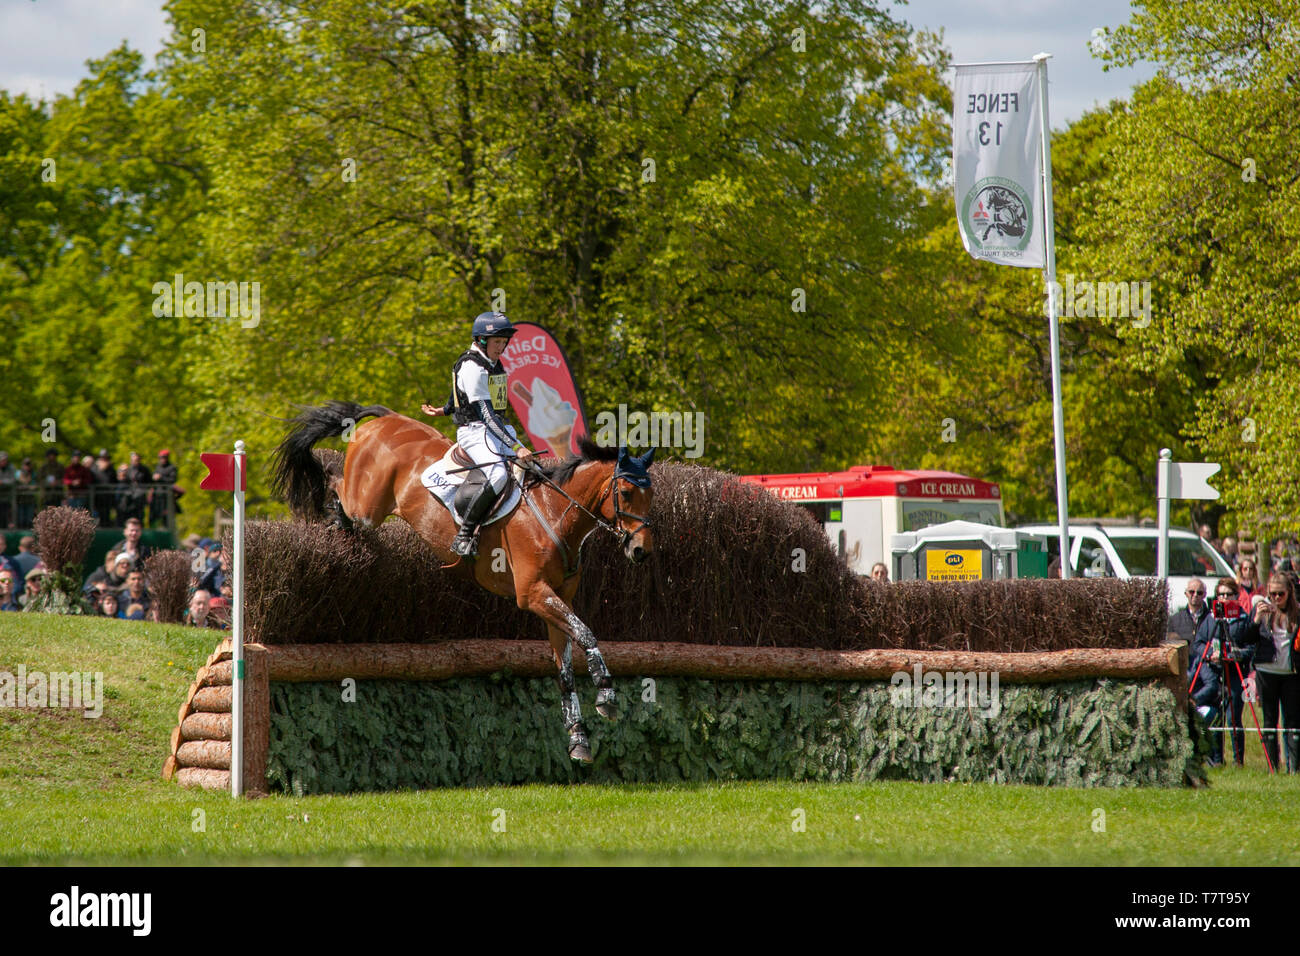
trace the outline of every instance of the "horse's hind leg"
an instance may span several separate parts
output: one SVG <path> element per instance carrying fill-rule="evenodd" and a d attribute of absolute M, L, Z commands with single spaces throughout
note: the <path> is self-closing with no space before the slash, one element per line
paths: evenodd
<path fill-rule="evenodd" d="M 593 759 L 581 714 L 581 710 L 576 691 L 576 685 L 572 665 L 572 644 L 567 635 L 554 626 L 548 625 L 548 633 L 558 670 L 557 682 L 560 690 L 563 724 L 570 737 L 568 752 L 572 759 L 585 763 L 591 763 Z"/>
<path fill-rule="evenodd" d="M 368 501 L 357 494 L 352 486 L 355 482 L 350 482 L 345 478 L 334 484 L 334 500 L 336 504 L 340 527 L 346 527 L 350 530 L 357 526 L 365 528 L 377 527 L 394 511 L 396 504 L 395 497 L 391 489 L 371 489 Z"/>
<path fill-rule="evenodd" d="M 339 478 L 332 478 L 329 484 L 328 498 L 325 511 L 328 517 L 328 527 L 351 531 L 355 529 L 355 525 L 344 509 L 338 494 Z"/>

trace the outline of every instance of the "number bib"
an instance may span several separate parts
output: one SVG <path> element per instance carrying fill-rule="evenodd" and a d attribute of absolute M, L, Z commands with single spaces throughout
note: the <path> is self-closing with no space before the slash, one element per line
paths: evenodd
<path fill-rule="evenodd" d="M 489 374 L 488 379 L 489 390 L 493 408 L 498 412 L 506 410 L 507 404 L 507 376 L 504 372 L 499 374 Z"/>

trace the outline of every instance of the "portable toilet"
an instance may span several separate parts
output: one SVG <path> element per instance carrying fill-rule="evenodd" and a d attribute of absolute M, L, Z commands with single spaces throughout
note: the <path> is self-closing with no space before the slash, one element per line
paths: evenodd
<path fill-rule="evenodd" d="M 996 580 L 1032 577 L 1046 578 L 1048 561 L 1046 536 L 990 525 L 957 520 L 891 536 L 892 579 L 896 581 L 918 580 L 947 581 L 991 579 Z"/>

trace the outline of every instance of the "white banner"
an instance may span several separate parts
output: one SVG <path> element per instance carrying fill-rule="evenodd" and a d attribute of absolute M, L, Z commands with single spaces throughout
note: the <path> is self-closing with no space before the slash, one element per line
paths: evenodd
<path fill-rule="evenodd" d="M 1042 175 L 1042 158 L 1037 63 L 957 65 L 954 88 L 953 151 L 957 215 L 963 244 L 972 257 L 1006 265 L 1041 268 L 1045 265 Z"/>

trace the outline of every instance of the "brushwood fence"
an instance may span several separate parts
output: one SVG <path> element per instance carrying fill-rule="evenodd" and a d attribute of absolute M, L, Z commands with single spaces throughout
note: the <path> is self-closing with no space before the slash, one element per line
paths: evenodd
<path fill-rule="evenodd" d="M 1165 644 L 1168 615 L 1161 582 L 1100 580 L 877 584 L 852 574 L 805 511 L 712 469 L 664 463 L 653 467 L 655 551 L 643 567 L 629 564 L 610 537 L 592 535 L 574 608 L 596 633 L 616 681 L 624 717 L 614 725 L 595 717 L 589 683 L 579 684 L 596 761 L 578 768 L 566 756 L 551 654 L 540 622 L 513 604 L 441 570 L 439 560 L 402 521 L 355 533 L 297 521 L 251 523 L 247 531 L 246 625 L 249 632 L 245 777 L 251 790 L 309 793 L 550 781 L 851 780 L 979 780 L 1069 785 L 1174 785 L 1204 781 L 1203 748 L 1186 708 L 1185 646 Z M 220 647 L 192 685 L 172 736 L 165 774 L 190 785 L 225 787 L 229 781 L 229 661 Z M 946 684 L 953 676 L 998 678 L 996 709 L 973 698 L 934 694 L 932 677 Z"/>

